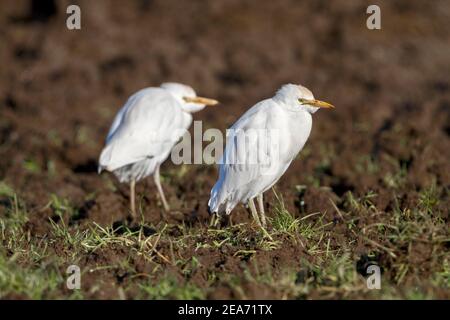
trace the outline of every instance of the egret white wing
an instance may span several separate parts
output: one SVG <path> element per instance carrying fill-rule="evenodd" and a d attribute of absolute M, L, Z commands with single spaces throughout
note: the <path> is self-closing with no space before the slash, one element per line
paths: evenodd
<path fill-rule="evenodd" d="M 161 158 L 161 162 L 165 160 L 173 146 L 178 141 L 190 124 L 192 120 L 190 115 L 182 112 L 179 102 L 163 89 L 157 88 L 148 88 L 140 91 L 130 98 L 127 103 L 119 112 L 111 128 L 107 143 L 100 157 L 100 166 L 112 171 L 124 166 L 146 159 L 153 158 Z"/>
<path fill-rule="evenodd" d="M 257 104 L 246 112 L 230 129 L 230 135 L 227 140 L 226 148 L 220 164 L 218 181 L 211 191 L 211 198 L 209 204 L 211 211 L 216 212 L 224 212 L 229 213 L 237 203 L 244 202 L 258 194 L 278 180 L 278 167 L 286 165 L 273 158 L 273 146 L 271 139 L 278 129 L 276 125 L 272 125 L 277 121 L 278 116 L 277 111 L 279 107 L 270 100 L 264 100 Z M 268 164 L 275 165 L 275 171 L 273 172 Z M 268 160 L 273 163 L 265 163 L 264 160 Z"/>
<path fill-rule="evenodd" d="M 128 109 L 130 107 L 134 105 L 136 101 L 142 93 L 143 89 L 130 97 L 125 104 L 118 112 L 115 117 L 107 135 L 106 142 L 107 143 L 108 143 L 122 122 L 124 115 Z"/>

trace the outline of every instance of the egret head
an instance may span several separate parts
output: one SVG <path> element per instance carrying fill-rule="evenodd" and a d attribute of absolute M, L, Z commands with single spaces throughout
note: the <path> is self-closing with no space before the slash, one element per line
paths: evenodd
<path fill-rule="evenodd" d="M 184 111 L 191 113 L 193 113 L 201 110 L 207 106 L 212 106 L 218 103 L 216 100 L 202 97 L 198 97 L 193 89 L 189 86 L 178 83 L 163 83 L 160 87 L 166 90 L 176 98 L 180 103 Z"/>
<path fill-rule="evenodd" d="M 315 99 L 311 91 L 305 87 L 298 85 L 290 84 L 286 84 L 281 87 L 277 92 L 274 99 L 279 101 L 287 105 L 292 109 L 297 110 L 304 110 L 312 114 L 321 108 L 334 108 L 334 106 L 326 102 L 321 101 Z"/>

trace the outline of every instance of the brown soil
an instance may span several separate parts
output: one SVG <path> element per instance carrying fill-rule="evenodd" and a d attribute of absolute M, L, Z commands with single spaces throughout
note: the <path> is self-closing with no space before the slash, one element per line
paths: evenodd
<path fill-rule="evenodd" d="M 277 193 L 282 195 L 287 209 L 299 217 L 319 211 L 328 213 L 324 219 L 335 222 L 331 227 L 333 246 L 338 246 L 354 237 L 339 220 L 339 214 L 330 199 L 342 210 L 348 209 L 343 201 L 350 190 L 357 198 L 372 192 L 378 195 L 371 200 L 379 213 L 377 217 L 361 215 L 358 228 L 383 220 L 395 207 L 412 208 L 418 205 L 420 191 L 434 184 L 441 190 L 438 210 L 448 223 L 448 188 L 450 184 L 450 5 L 448 1 L 382 1 L 382 30 L 367 30 L 365 10 L 370 1 L 176 1 L 76 1 L 82 9 L 82 31 L 68 31 L 65 26 L 67 1 L 58 1 L 56 11 L 42 9 L 45 5 L 30 11 L 29 1 L 2 1 L 0 15 L 0 179 L 12 187 L 26 204 L 29 214 L 26 228 L 34 238 L 49 235 L 54 210 L 47 206 L 53 194 L 68 200 L 79 214 L 66 220 L 72 230 L 84 230 L 95 222 L 102 226 L 124 223 L 128 214 L 128 186 L 119 184 L 110 174 L 97 175 L 97 159 L 114 114 L 130 94 L 144 87 L 156 85 L 164 81 L 176 81 L 192 85 L 199 94 L 221 100 L 221 106 L 204 110 L 193 117 L 207 126 L 225 130 L 249 107 L 259 100 L 271 96 L 280 85 L 288 82 L 299 83 L 311 89 L 317 97 L 337 105 L 334 112 L 318 112 L 314 117 L 312 134 L 305 149 L 276 186 Z M 103 248 L 79 258 L 83 269 L 99 265 L 116 265 L 125 258 L 137 274 L 151 274 L 155 262 L 164 266 L 160 276 L 169 274 L 182 283 L 190 283 L 207 290 L 209 273 L 240 274 L 249 268 L 265 269 L 279 278 L 286 268 L 297 268 L 300 274 L 311 272 L 301 269 L 302 260 L 314 260 L 304 249 L 289 242 L 272 251 L 259 251 L 250 256 L 233 254 L 241 248 L 196 249 L 196 242 L 188 241 L 182 257 L 194 257 L 203 265 L 186 276 L 181 267 L 167 264 L 158 256 L 150 263 L 141 256 L 134 256 L 125 246 Z M 162 169 L 166 193 L 177 213 L 168 219 L 170 233 L 177 237 L 178 225 L 184 223 L 190 230 L 204 230 L 209 221 L 206 203 L 218 173 L 214 166 L 187 166 L 181 175 L 180 168 L 167 162 Z M 117 287 L 131 285 L 126 298 L 135 298 L 132 284 L 140 281 L 119 268 L 85 275 L 84 283 L 100 285 L 100 290 L 85 293 L 87 298 L 117 298 Z M 267 285 L 243 280 L 242 291 L 236 290 L 223 278 L 206 295 L 211 298 L 282 298 L 283 292 Z M 146 223 L 160 229 L 162 210 L 153 183 L 150 179 L 137 185 Z M 424 278 L 433 273 L 431 246 L 425 242 L 410 249 L 403 259 L 419 267 Z M 356 259 L 368 252 L 368 244 L 357 237 L 352 249 Z M 234 224 L 251 221 L 244 208 L 237 208 L 232 217 Z M 158 251 L 169 254 L 171 243 L 166 238 L 159 243 Z M 69 253 L 53 242 L 51 249 L 58 257 Z M 379 258 L 388 274 L 392 259 L 385 255 Z M 268 191 L 266 205 L 270 213 L 276 198 Z M 449 297 L 448 290 L 435 291 L 436 297 Z M 9 205 L 3 200 L 0 204 L 0 217 Z M 258 232 L 248 226 L 249 239 Z M 396 180 L 389 179 L 402 170 L 403 174 Z M 308 186 L 301 194 L 296 187 L 300 185 Z M 378 170 L 369 169 L 374 162 Z M 448 245 L 437 248 L 448 251 Z"/>

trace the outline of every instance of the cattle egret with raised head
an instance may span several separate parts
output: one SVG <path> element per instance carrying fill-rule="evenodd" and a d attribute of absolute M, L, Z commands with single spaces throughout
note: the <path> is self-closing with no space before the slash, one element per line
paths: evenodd
<path fill-rule="evenodd" d="M 165 211 L 170 210 L 160 182 L 160 166 L 168 157 L 172 149 L 182 136 L 185 131 L 190 127 L 192 120 L 191 114 L 201 110 L 206 106 L 218 104 L 216 100 L 198 97 L 193 89 L 189 86 L 177 83 L 164 83 L 159 87 L 152 87 L 143 89 L 132 95 L 116 115 L 106 139 L 106 144 L 101 153 L 99 161 L 99 174 L 103 170 L 112 172 L 119 180 L 130 184 L 130 207 L 133 218 L 136 218 L 135 193 L 135 183 L 152 174 Z"/>
<path fill-rule="evenodd" d="M 292 161 L 302 149 L 309 137 L 312 125 L 312 115 L 321 108 L 335 108 L 331 104 L 315 99 L 311 91 L 301 85 L 287 84 L 281 87 L 274 97 L 261 101 L 251 108 L 230 128 L 226 147 L 219 166 L 219 178 L 211 191 L 211 195 L 208 203 L 210 214 L 229 214 L 239 202 L 248 206 L 255 221 L 261 226 L 266 226 L 266 220 L 263 199 L 263 193 L 274 185 L 286 171 Z M 254 201 L 256 197 L 259 209 L 259 217 Z"/>

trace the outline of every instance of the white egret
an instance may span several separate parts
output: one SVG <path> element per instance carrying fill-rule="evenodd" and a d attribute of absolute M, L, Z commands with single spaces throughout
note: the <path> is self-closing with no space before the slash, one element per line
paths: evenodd
<path fill-rule="evenodd" d="M 219 168 L 219 178 L 211 191 L 211 195 L 208 203 L 209 211 L 214 214 L 229 214 L 238 203 L 248 205 L 255 221 L 260 225 L 265 226 L 266 222 L 263 200 L 263 193 L 274 185 L 286 171 L 292 161 L 302 149 L 310 134 L 312 123 L 312 115 L 320 108 L 335 108 L 330 104 L 322 101 L 316 100 L 310 90 L 300 85 L 286 84 L 281 87 L 274 97 L 261 101 L 248 110 L 230 129 L 231 133 L 227 139 L 227 144 Z M 260 221 L 253 199 L 257 198 L 261 219 Z M 268 162 L 261 161 L 261 157 L 265 158 Z M 257 159 L 252 156 L 252 152 L 257 155 Z"/>
<path fill-rule="evenodd" d="M 177 83 L 164 83 L 159 87 L 152 87 L 143 89 L 132 95 L 116 115 L 106 139 L 106 144 L 101 153 L 99 161 L 99 174 L 103 170 L 113 172 L 120 182 L 130 183 L 130 207 L 132 216 L 136 218 L 135 195 L 135 182 L 153 174 L 155 183 L 165 210 L 170 210 L 160 182 L 160 166 L 168 157 L 173 147 L 179 140 L 185 131 L 190 127 L 192 120 L 192 113 L 202 110 L 205 106 L 218 104 L 216 100 L 201 97 L 197 97 L 196 93 L 191 87 Z"/>

